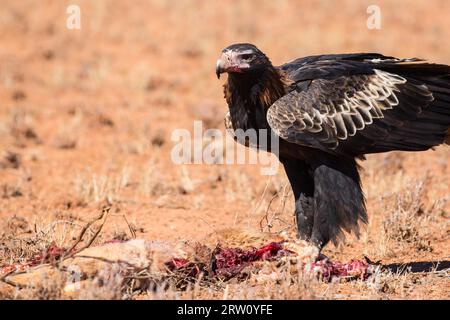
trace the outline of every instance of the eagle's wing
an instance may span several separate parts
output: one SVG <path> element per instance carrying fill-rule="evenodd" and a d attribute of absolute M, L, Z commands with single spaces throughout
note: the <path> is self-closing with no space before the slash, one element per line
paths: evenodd
<path fill-rule="evenodd" d="M 345 64 L 331 63 L 331 70 L 338 68 L 344 71 L 337 75 L 301 81 L 295 89 L 275 102 L 269 109 L 267 115 L 268 123 L 278 136 L 290 142 L 331 152 L 355 155 L 393 150 L 425 150 L 443 142 L 450 122 L 450 83 L 447 78 L 450 74 L 448 66 L 442 75 L 436 72 L 427 78 L 414 77 L 413 67 L 405 68 L 404 64 L 413 64 L 417 62 L 404 62 L 401 70 L 411 71 L 412 75 L 404 71 L 401 75 L 376 68 L 366 63 L 362 65 L 365 69 L 363 74 L 356 73 L 357 65 L 351 65 L 350 73 L 345 72 Z M 316 67 L 322 65 L 321 74 L 327 71 L 327 63 L 321 62 Z M 294 70 L 295 75 L 298 79 L 300 73 Z M 309 72 L 315 66 L 306 68 Z M 422 63 L 421 66 L 434 66 Z M 423 77 L 428 76 L 422 72 Z"/>

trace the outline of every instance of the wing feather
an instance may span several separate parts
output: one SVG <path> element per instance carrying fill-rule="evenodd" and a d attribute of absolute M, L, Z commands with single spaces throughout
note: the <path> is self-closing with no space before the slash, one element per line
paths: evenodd
<path fill-rule="evenodd" d="M 404 148 L 407 143 L 404 138 L 409 138 L 416 148 L 420 143 L 420 138 L 416 132 L 408 133 L 402 138 L 402 133 L 397 133 L 396 129 L 400 128 L 417 117 L 433 100 L 433 95 L 426 85 L 409 82 L 407 78 L 385 71 L 374 69 L 372 74 L 343 75 L 333 78 L 322 78 L 311 80 L 309 86 L 303 90 L 294 90 L 278 100 L 269 108 L 267 115 L 267 121 L 276 134 L 289 142 L 331 151 L 343 148 L 351 142 L 362 141 L 353 137 L 357 135 L 364 137 L 363 141 L 367 143 L 367 139 L 373 143 L 364 146 L 356 146 L 355 150 L 359 152 L 371 152 L 370 147 L 392 134 L 392 139 L 384 144 L 395 147 Z M 431 143 L 426 138 L 423 143 Z"/>

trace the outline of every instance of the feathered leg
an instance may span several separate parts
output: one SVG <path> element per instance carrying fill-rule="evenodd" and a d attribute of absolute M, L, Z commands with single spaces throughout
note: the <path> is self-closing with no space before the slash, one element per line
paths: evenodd
<path fill-rule="evenodd" d="M 361 187 L 359 175 L 356 162 L 348 159 L 339 159 L 331 156 L 322 159 L 320 164 L 314 167 L 314 223 L 312 233 L 311 241 L 321 249 L 331 240 L 336 245 L 339 240 L 343 240 L 344 236 L 343 231 L 350 232 L 354 232 L 359 238 L 359 220 L 366 224 L 367 218 L 364 196 Z"/>
<path fill-rule="evenodd" d="M 310 240 L 313 228 L 314 216 L 314 187 L 313 172 L 312 168 L 303 161 L 290 158 L 288 159 L 280 159 L 283 164 L 294 194 L 295 200 L 295 212 L 297 223 L 299 238 L 308 241 Z"/>

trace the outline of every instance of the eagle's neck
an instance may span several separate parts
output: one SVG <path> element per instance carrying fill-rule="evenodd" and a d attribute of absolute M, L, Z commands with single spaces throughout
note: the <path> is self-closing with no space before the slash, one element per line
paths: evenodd
<path fill-rule="evenodd" d="M 225 97 L 229 106 L 231 119 L 234 129 L 264 129 L 269 128 L 266 118 L 267 110 L 272 104 L 286 93 L 286 89 L 288 82 L 284 76 L 273 66 L 269 66 L 263 69 L 249 73 L 229 74 L 228 81 L 225 86 Z"/>

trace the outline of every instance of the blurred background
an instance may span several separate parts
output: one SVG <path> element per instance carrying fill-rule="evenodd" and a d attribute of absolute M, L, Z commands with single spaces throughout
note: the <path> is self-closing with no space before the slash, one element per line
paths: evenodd
<path fill-rule="evenodd" d="M 322 53 L 375 52 L 401 57 L 418 57 L 450 65 L 450 1 L 444 0 L 341 0 L 218 1 L 188 0 L 167 1 L 45 0 L 0 0 L 0 218 L 5 224 L 3 231 L 17 227 L 32 232 L 57 220 L 85 221 L 105 205 L 111 206 L 114 212 L 126 215 L 139 237 L 172 239 L 180 237 L 203 236 L 217 228 L 236 225 L 274 231 L 287 230 L 293 226 L 292 201 L 283 171 L 271 178 L 261 176 L 256 166 L 174 166 L 170 159 L 171 133 L 174 128 L 192 128 L 194 119 L 203 119 L 205 128 L 223 128 L 223 117 L 227 110 L 223 95 L 223 79 L 217 81 L 214 70 L 221 49 L 235 42 L 253 42 L 278 65 L 298 57 Z M 398 226 L 407 216 L 392 216 L 399 207 L 387 201 L 395 195 L 422 185 L 409 199 L 420 197 L 425 210 L 449 195 L 449 149 L 442 147 L 424 153 L 373 155 L 365 163 L 363 177 L 371 222 L 361 246 L 353 238 L 344 253 L 350 255 L 364 251 L 382 259 L 395 258 L 391 247 L 377 238 L 383 231 L 383 221 L 387 220 Z M 421 257 L 439 257 L 448 252 L 448 225 L 440 210 L 434 224 L 414 225 L 434 246 L 432 251 L 420 251 Z M 71 30 L 66 27 L 68 5 L 78 5 L 81 11 L 81 30 Z M 370 30 L 367 26 L 369 4 L 381 8 L 381 29 Z M 107 237 L 124 237 L 122 220 L 118 219 L 109 227 Z M 405 242 L 405 258 L 410 256 L 411 242 Z M 270 200 L 278 196 L 279 206 Z"/>

